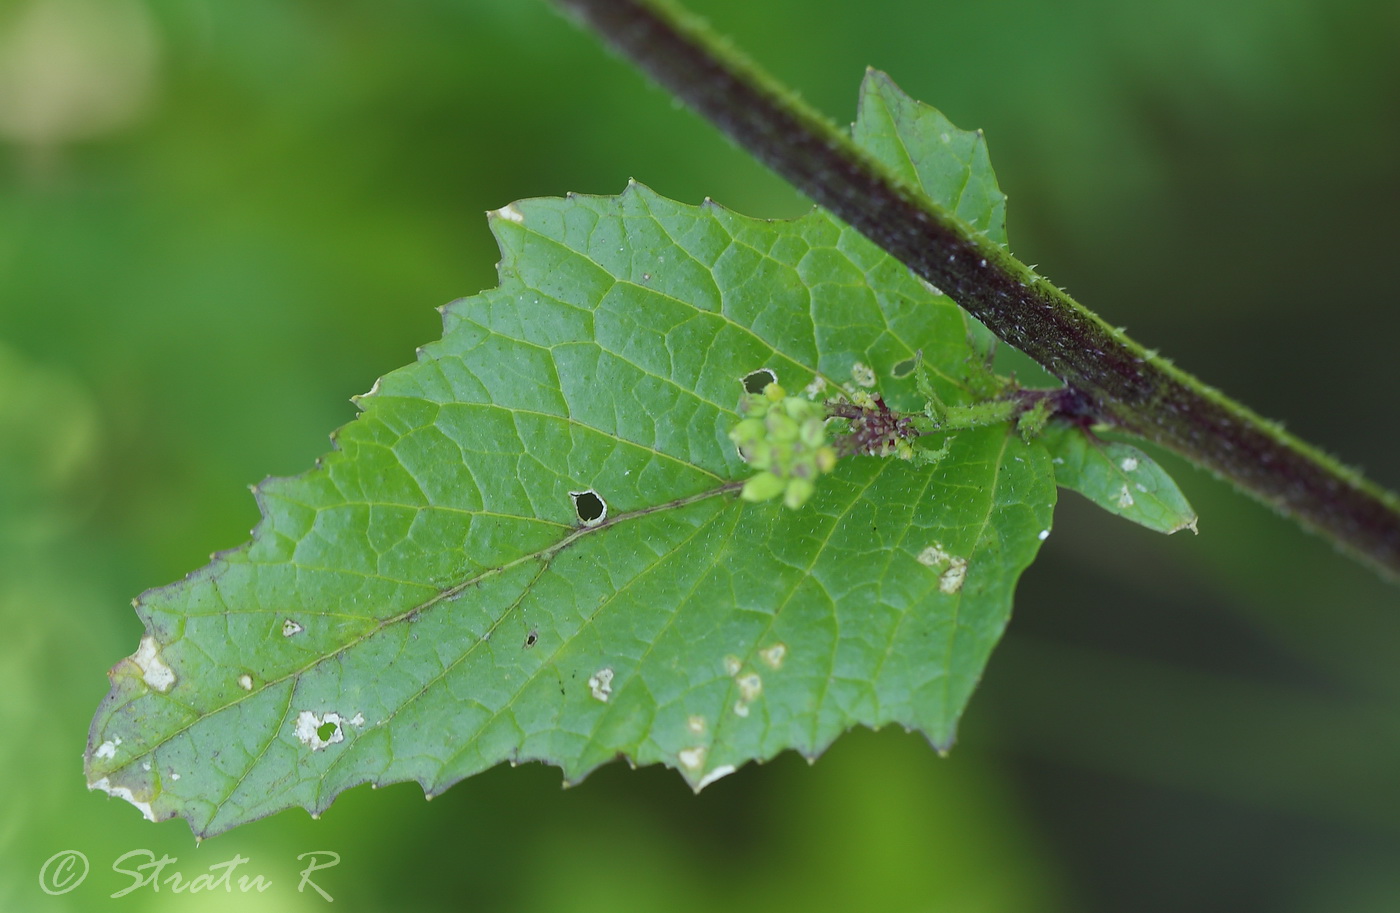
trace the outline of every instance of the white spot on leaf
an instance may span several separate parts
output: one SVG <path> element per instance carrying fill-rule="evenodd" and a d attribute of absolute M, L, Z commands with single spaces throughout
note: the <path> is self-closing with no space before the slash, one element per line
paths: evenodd
<path fill-rule="evenodd" d="M 726 674 L 732 677 L 738 674 L 742 667 L 741 661 L 735 656 L 731 655 L 727 655 L 724 659 L 724 665 Z"/>
<path fill-rule="evenodd" d="M 282 629 L 282 633 L 284 637 L 291 637 L 303 631 L 303 626 L 291 618 L 287 618 L 284 622 Z"/>
<path fill-rule="evenodd" d="M 741 700 L 735 702 L 733 708 L 733 712 L 738 716 L 742 718 L 748 717 L 750 710 L 748 704 Z"/>
<path fill-rule="evenodd" d="M 706 731 L 707 725 L 705 718 L 699 715 L 692 715 L 688 718 L 687 725 L 688 730 L 697 735 L 703 734 Z"/>
<path fill-rule="evenodd" d="M 132 658 L 142 673 L 143 679 L 152 689 L 163 693 L 169 691 L 176 679 L 174 672 L 162 659 L 159 654 L 159 649 L 153 637 L 147 636 L 142 638 L 137 651 Z"/>
<path fill-rule="evenodd" d="M 739 689 L 741 700 L 746 703 L 752 703 L 762 693 L 762 678 L 755 672 L 736 678 L 736 683 Z"/>
<path fill-rule="evenodd" d="M 940 575 L 939 584 L 940 591 L 945 594 L 954 594 L 961 590 L 966 576 L 968 564 L 967 559 L 959 557 L 950 558 L 949 567 Z"/>
<path fill-rule="evenodd" d="M 939 542 L 927 547 L 918 555 L 917 560 L 934 571 L 939 572 L 939 588 L 942 593 L 951 595 L 961 590 L 967 572 L 968 562 L 966 558 L 951 555 Z M 1040 538 L 1048 537 L 1048 529 Z"/>
<path fill-rule="evenodd" d="M 180 774 L 172 771 L 168 777 L 173 781 L 178 781 L 182 778 Z"/>
<path fill-rule="evenodd" d="M 251 676 L 245 673 L 239 676 L 237 680 L 239 687 L 246 691 L 251 691 L 253 687 L 253 682 Z"/>
<path fill-rule="evenodd" d="M 313 751 L 321 750 L 331 745 L 343 741 L 344 737 L 341 724 L 348 721 L 336 712 L 329 712 L 320 717 L 312 711 L 303 711 L 298 714 L 294 727 L 294 732 L 299 741 L 310 746 Z M 326 726 L 333 727 L 331 731 L 322 733 Z"/>
<path fill-rule="evenodd" d="M 852 380 L 861 387 L 872 388 L 876 385 L 876 376 L 873 369 L 861 362 L 858 361 L 852 364 L 851 371 Z"/>
<path fill-rule="evenodd" d="M 736 769 L 734 765 L 722 765 L 712 770 L 697 782 L 695 786 L 695 791 L 698 792 L 714 782 L 730 774 L 734 773 Z"/>
<path fill-rule="evenodd" d="M 1132 457 L 1126 457 L 1121 461 L 1120 466 L 1123 472 L 1132 472 L 1138 469 L 1139 463 L 1137 459 Z"/>
<path fill-rule="evenodd" d="M 612 690 L 612 683 L 614 676 L 614 670 L 608 666 L 596 672 L 587 681 L 593 698 L 605 703 L 609 700 Z"/>
<path fill-rule="evenodd" d="M 122 743 L 121 737 L 115 737 L 111 740 L 104 741 L 94 752 L 94 757 L 101 759 L 110 759 L 115 757 L 117 747 Z"/>
<path fill-rule="evenodd" d="M 1118 507 L 1125 509 L 1133 506 L 1135 501 L 1126 484 L 1121 487 L 1120 492 L 1114 500 Z"/>
<path fill-rule="evenodd" d="M 769 667 L 775 670 L 780 669 L 784 660 L 787 649 L 785 644 L 778 642 L 760 652 L 760 656 Z"/>
<path fill-rule="evenodd" d="M 678 758 L 681 764 L 690 771 L 697 771 L 703 767 L 707 751 L 706 746 L 696 746 L 678 752 Z"/>
<path fill-rule="evenodd" d="M 946 565 L 951 556 L 938 544 L 927 546 L 917 557 L 917 560 L 926 567 L 935 568 Z"/>
<path fill-rule="evenodd" d="M 523 215 L 512 203 L 490 213 L 491 214 L 515 223 L 523 223 L 524 220 Z"/>

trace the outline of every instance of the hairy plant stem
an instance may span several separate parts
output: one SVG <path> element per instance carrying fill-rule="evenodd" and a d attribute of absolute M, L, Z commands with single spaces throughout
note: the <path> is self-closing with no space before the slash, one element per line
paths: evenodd
<path fill-rule="evenodd" d="M 807 195 L 946 293 L 1005 341 L 1026 353 L 1084 397 L 1090 411 L 1102 421 L 1169 448 L 1334 541 L 1345 550 L 1394 579 L 1400 579 L 1400 499 L 1130 340 L 1003 249 L 894 177 L 855 146 L 849 137 L 673 4 L 659 0 L 555 0 L 650 77 Z"/>

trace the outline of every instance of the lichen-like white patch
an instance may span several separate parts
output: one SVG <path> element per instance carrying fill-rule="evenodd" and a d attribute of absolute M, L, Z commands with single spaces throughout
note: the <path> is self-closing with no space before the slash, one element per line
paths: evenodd
<path fill-rule="evenodd" d="M 523 215 L 513 204 L 509 204 L 499 209 L 491 212 L 488 215 L 494 215 L 515 223 L 523 223 L 524 220 Z"/>
<path fill-rule="evenodd" d="M 695 786 L 695 791 L 699 792 L 712 783 L 730 774 L 734 773 L 736 769 L 734 765 L 722 765 L 715 768 L 698 781 Z"/>
<path fill-rule="evenodd" d="M 804 389 L 804 393 L 811 399 L 816 399 L 823 393 L 827 385 L 826 379 L 821 376 L 816 376 Z"/>
<path fill-rule="evenodd" d="M 966 558 L 955 556 L 946 551 L 940 542 L 925 548 L 916 558 L 919 562 L 939 573 L 939 590 L 945 594 L 954 594 L 961 590 L 967 572 L 968 562 Z M 1041 536 L 1042 540 L 1049 534 L 1047 529 Z"/>
<path fill-rule="evenodd" d="M 785 644 L 778 642 L 765 649 L 760 651 L 760 655 L 763 661 L 771 668 L 775 670 L 780 669 L 785 658 L 787 648 Z"/>
<path fill-rule="evenodd" d="M 291 637 L 302 632 L 304 630 L 303 626 L 291 618 L 287 618 L 284 622 L 282 629 L 282 635 L 285 637 Z"/>
<path fill-rule="evenodd" d="M 362 727 L 365 723 L 365 719 L 362 713 L 357 712 L 354 717 L 353 717 L 347 721 L 349 724 L 358 727 Z"/>
<path fill-rule="evenodd" d="M 940 544 L 934 544 L 923 549 L 917 557 L 918 562 L 930 568 L 944 567 L 949 561 L 951 556 L 944 550 Z"/>
<path fill-rule="evenodd" d="M 698 771 L 703 767 L 707 751 L 706 746 L 696 746 L 691 748 L 681 750 L 678 754 L 678 758 L 681 764 L 686 768 L 692 771 Z"/>
<path fill-rule="evenodd" d="M 690 732 L 698 735 L 702 734 L 706 731 L 707 725 L 706 719 L 702 716 L 698 715 L 690 715 L 687 721 L 687 727 Z"/>
<path fill-rule="evenodd" d="M 153 689 L 163 693 L 169 691 L 177 679 L 175 674 L 159 655 L 159 648 L 152 636 L 142 637 L 137 652 L 131 657 L 142 673 L 143 680 Z"/>
<path fill-rule="evenodd" d="M 299 741 L 310 746 L 313 751 L 321 750 L 331 745 L 343 741 L 344 737 L 341 724 L 346 721 L 338 713 L 330 712 L 320 716 L 311 711 L 301 711 L 295 723 L 294 732 Z M 319 731 L 328 724 L 333 724 L 334 730 L 323 740 Z"/>
<path fill-rule="evenodd" d="M 141 811 L 146 819 L 153 822 L 156 820 L 150 802 L 138 800 L 130 788 L 111 785 L 109 777 L 104 777 L 96 781 L 89 783 L 89 789 L 94 790 L 101 790 L 113 797 L 124 799 Z"/>
<path fill-rule="evenodd" d="M 733 706 L 733 711 L 738 717 L 745 718 L 749 716 L 750 709 L 748 704 L 741 700 L 737 700 Z"/>
<path fill-rule="evenodd" d="M 614 676 L 614 670 L 608 666 L 599 670 L 589 678 L 588 684 L 593 698 L 605 703 L 609 700 L 612 690 L 612 683 Z"/>
<path fill-rule="evenodd" d="M 251 691 L 253 687 L 253 682 L 251 676 L 245 673 L 238 676 L 237 681 L 239 687 L 246 691 Z"/>
<path fill-rule="evenodd" d="M 756 673 L 750 673 L 736 678 L 736 683 L 739 689 L 741 700 L 746 703 L 752 703 L 762 693 L 762 678 Z"/>
<path fill-rule="evenodd" d="M 117 747 L 121 745 L 122 741 L 120 737 L 114 737 L 113 739 L 105 741 L 98 747 L 94 753 L 94 758 L 105 759 L 110 759 L 115 757 Z"/>
<path fill-rule="evenodd" d="M 960 557 L 954 557 L 950 559 L 948 568 L 939 576 L 939 590 L 945 594 L 954 594 L 961 590 L 966 576 L 968 565 L 967 559 Z"/>
<path fill-rule="evenodd" d="M 1126 457 L 1119 463 L 1123 472 L 1132 472 L 1138 469 L 1139 462 L 1136 458 L 1130 457 Z"/>
<path fill-rule="evenodd" d="M 738 657 L 731 655 L 727 655 L 724 659 L 724 665 L 726 674 L 732 677 L 738 674 L 742 667 L 742 663 Z"/>
<path fill-rule="evenodd" d="M 1118 507 L 1125 509 L 1133 506 L 1135 501 L 1126 483 L 1121 488 L 1119 493 L 1115 499 L 1115 502 Z"/>
<path fill-rule="evenodd" d="M 858 361 L 852 364 L 851 371 L 852 380 L 861 387 L 872 388 L 876 385 L 876 376 L 873 369 L 861 362 Z"/>
<path fill-rule="evenodd" d="M 1038 535 L 1038 539 L 1041 541 L 1045 541 L 1049 537 L 1050 533 L 1050 529 L 1043 529 Z"/>

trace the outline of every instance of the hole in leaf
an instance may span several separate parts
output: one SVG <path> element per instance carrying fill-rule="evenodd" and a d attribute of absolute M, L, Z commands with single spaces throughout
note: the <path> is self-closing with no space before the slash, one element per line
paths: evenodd
<path fill-rule="evenodd" d="M 595 526 L 599 524 L 606 518 L 607 510 L 607 504 L 593 489 L 580 492 L 570 492 L 578 518 L 584 526 Z"/>
<path fill-rule="evenodd" d="M 777 382 L 776 373 L 769 369 L 763 368 L 754 371 L 745 376 L 742 381 L 745 391 L 751 394 L 761 394 L 768 384 Z"/>
<path fill-rule="evenodd" d="M 528 649 L 534 646 L 538 641 L 538 629 L 532 629 L 527 635 L 523 644 L 524 648 Z"/>
<path fill-rule="evenodd" d="M 919 362 L 919 356 L 917 355 L 913 358 L 907 359 L 898 363 L 891 369 L 891 376 L 897 379 L 901 379 L 908 376 L 914 372 L 918 366 Z"/>
<path fill-rule="evenodd" d="M 329 742 L 338 730 L 338 724 L 334 722 L 326 722 L 316 729 L 316 734 L 318 739 L 322 742 Z"/>

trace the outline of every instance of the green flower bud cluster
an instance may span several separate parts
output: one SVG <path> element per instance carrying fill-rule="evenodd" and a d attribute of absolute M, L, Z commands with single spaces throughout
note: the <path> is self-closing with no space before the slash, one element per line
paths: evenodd
<path fill-rule="evenodd" d="M 782 496 L 786 506 L 793 509 L 801 507 L 815 491 L 815 478 L 834 469 L 837 457 L 827 440 L 824 409 L 820 404 L 799 396 L 790 396 L 777 383 L 769 383 L 760 394 L 746 394 L 740 402 L 740 412 L 744 417 L 729 434 L 744 461 L 760 471 L 745 483 L 740 496 L 754 503 Z"/>

